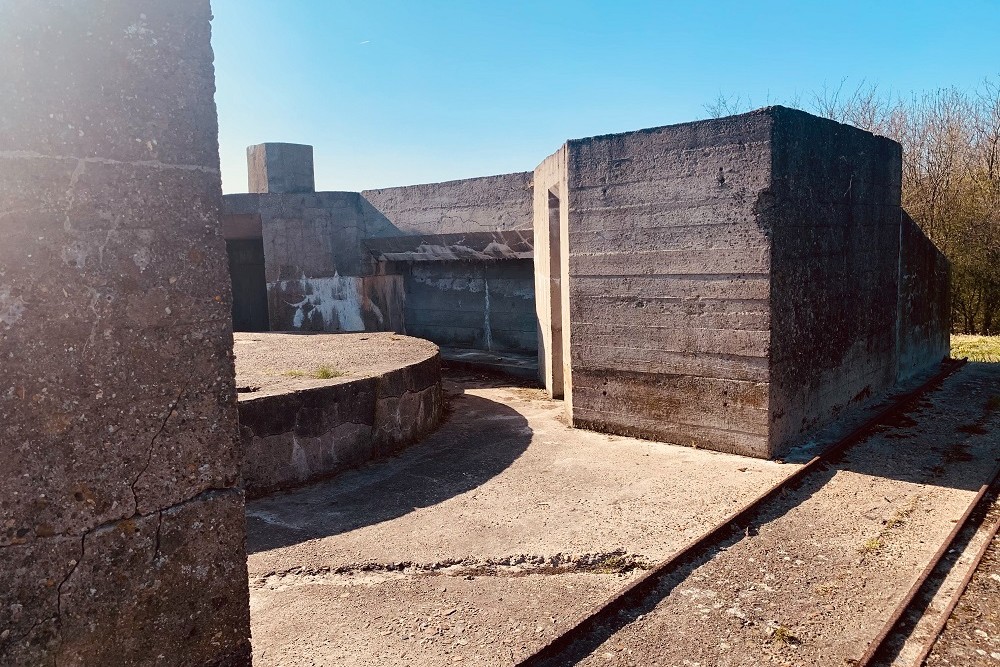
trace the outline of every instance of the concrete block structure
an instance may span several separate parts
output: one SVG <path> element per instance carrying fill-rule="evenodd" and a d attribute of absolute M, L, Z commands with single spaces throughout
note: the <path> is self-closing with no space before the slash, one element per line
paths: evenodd
<path fill-rule="evenodd" d="M 544 378 L 552 396 L 563 396 L 576 426 L 768 458 L 780 456 L 856 403 L 889 390 L 900 377 L 916 374 L 947 356 L 946 269 L 913 225 L 904 225 L 900 203 L 901 153 L 897 143 L 851 127 L 778 106 L 736 117 L 570 141 L 535 172 L 536 286 Z"/>
<path fill-rule="evenodd" d="M 73 2 L 5 1 L 0 29 L 0 269 L 0 637 L 0 665 L 123 665 L 128 664 L 249 665 L 250 642 L 243 491 L 239 488 L 239 458 L 228 279 L 220 223 L 221 193 L 209 0 L 80 0 Z"/>
<path fill-rule="evenodd" d="M 532 172 L 357 193 L 227 195 L 227 225 L 249 220 L 261 230 L 271 328 L 337 331 L 392 330 L 430 339 L 446 347 L 506 352 L 537 350 L 539 376 L 552 397 L 563 399 L 576 426 L 766 458 L 780 456 L 849 409 L 934 366 L 948 353 L 948 263 L 900 208 L 901 148 L 889 139 L 791 109 L 773 107 L 740 116 L 569 141 Z"/>
<path fill-rule="evenodd" d="M 357 192 L 265 192 L 226 196 L 224 222 L 234 281 L 234 319 L 242 330 L 357 332 L 362 331 L 395 331 L 423 337 L 441 345 L 465 348 L 534 352 L 537 346 L 531 255 L 531 173 L 522 173 L 435 184 Z M 270 163 L 270 175 L 282 183 L 293 179 L 280 174 L 279 167 L 291 161 Z M 269 144 L 250 148 L 252 173 L 254 156 L 275 153 Z M 266 317 L 260 305 L 266 291 Z"/>
<path fill-rule="evenodd" d="M 313 147 L 308 145 L 281 143 L 268 143 L 247 147 L 248 174 L 248 193 L 285 194 L 310 193 L 315 191 L 313 155 Z"/>

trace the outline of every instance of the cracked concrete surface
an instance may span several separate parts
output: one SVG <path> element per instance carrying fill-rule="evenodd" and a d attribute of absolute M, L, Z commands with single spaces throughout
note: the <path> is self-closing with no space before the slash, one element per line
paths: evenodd
<path fill-rule="evenodd" d="M 248 503 L 248 544 L 255 665 L 400 664 L 509 664 L 527 655 L 592 605 L 616 592 L 651 564 L 666 557 L 794 471 L 796 466 L 571 429 L 566 425 L 561 402 L 548 400 L 542 391 L 461 375 L 449 375 L 444 383 L 451 400 L 449 415 L 435 434 L 391 460 L 347 473 L 332 481 Z"/>

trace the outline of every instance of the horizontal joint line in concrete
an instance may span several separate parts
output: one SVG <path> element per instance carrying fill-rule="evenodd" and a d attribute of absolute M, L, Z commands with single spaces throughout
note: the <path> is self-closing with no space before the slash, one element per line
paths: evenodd
<path fill-rule="evenodd" d="M 752 385 L 768 385 L 769 381 L 748 380 L 729 377 L 715 376 L 699 374 L 676 372 L 678 373 L 670 373 L 679 377 L 709 380 L 716 380 L 728 382 L 742 383 Z M 661 372 L 645 373 L 641 371 L 630 371 L 634 373 L 650 375 L 665 375 Z M 597 389 L 597 387 L 590 387 L 584 384 L 579 384 L 578 388 L 588 388 Z M 759 411 L 766 412 L 764 408 L 753 408 Z M 588 369 L 581 369 L 591 372 L 596 372 Z"/>
<path fill-rule="evenodd" d="M 709 431 L 732 434 L 744 435 L 756 438 L 766 438 L 766 435 L 739 430 L 695 424 L 690 424 L 682 422 L 662 420 L 655 420 L 660 424 L 669 425 L 673 425 Z M 635 414 L 631 413 L 620 413 L 590 408 L 575 408 L 574 412 L 578 411 L 583 412 L 629 418 L 630 420 L 635 418 Z M 670 444 L 682 444 L 680 443 L 667 443 Z M 763 413 L 767 410 L 759 410 Z"/>
<path fill-rule="evenodd" d="M 608 232 L 621 232 L 626 231 L 649 232 L 664 230 L 693 229 L 702 229 L 708 227 L 733 227 L 742 228 L 741 221 L 737 220 L 722 222 L 688 223 L 673 225 L 649 226 L 634 227 L 627 230 L 609 228 L 595 229 L 586 229 L 574 230 L 574 234 L 578 235 L 587 234 L 594 234 L 599 235 Z"/>
<path fill-rule="evenodd" d="M 762 253 L 767 251 L 765 247 L 753 248 L 742 248 L 729 245 L 725 246 L 692 248 L 684 248 L 680 247 L 651 250 L 635 251 L 630 250 L 624 251 L 580 252 L 571 253 L 573 257 L 631 256 L 674 254 L 681 255 L 696 252 L 702 253 L 709 252 L 727 252 L 735 254 L 746 254 L 748 250 L 758 250 Z"/>
<path fill-rule="evenodd" d="M 696 359 L 711 359 L 715 360 L 753 363 L 754 367 L 761 368 L 766 367 L 759 364 L 759 360 L 766 360 L 768 356 L 754 356 L 694 351 L 687 352 L 647 347 L 610 346 L 574 343 L 573 348 L 588 347 L 609 350 L 616 350 L 658 352 L 679 355 Z M 691 377 L 704 377 L 708 379 L 721 379 L 728 380 L 733 378 L 714 378 L 710 376 L 699 376 L 688 373 L 679 372 L 676 374 Z M 602 371 L 606 369 L 594 369 L 583 366 L 579 366 L 580 371 Z M 756 384 L 767 384 L 767 382 L 761 382 L 746 380 L 733 380 L 743 382 L 748 382 Z M 663 371 L 651 374 L 662 375 Z M 616 372 L 612 370 L 608 372 Z"/>
<path fill-rule="evenodd" d="M 579 295 L 574 297 L 575 300 L 609 299 L 620 300 L 625 299 L 629 300 L 660 301 L 671 303 L 691 303 L 698 302 L 724 304 L 755 305 L 764 306 L 765 310 L 761 311 L 745 311 L 749 313 L 759 312 L 764 313 L 769 312 L 770 300 L 766 299 L 713 298 L 691 297 L 655 296 L 638 297 L 629 295 L 616 294 L 618 295 Z"/>
<path fill-rule="evenodd" d="M 98 164 L 116 166 L 133 166 L 148 167 L 158 169 L 175 169 L 187 171 L 196 171 L 216 175 L 220 174 L 221 170 L 201 165 L 171 164 L 153 160 L 141 160 L 129 161 L 106 158 L 51 155 L 47 155 L 31 151 L 0 151 L 0 159 L 30 159 L 76 161 L 91 164 Z"/>
<path fill-rule="evenodd" d="M 649 274 L 583 274 L 571 273 L 569 277 L 581 279 L 602 279 L 635 278 L 654 279 L 658 280 L 665 279 L 720 281 L 746 279 L 763 279 L 771 277 L 769 273 L 729 273 L 707 274 L 698 273 L 684 274 L 667 274 L 663 273 Z"/>
<path fill-rule="evenodd" d="M 764 329 L 749 329 L 726 327 L 722 328 L 700 327 L 679 327 L 660 325 L 640 325 L 625 323 L 619 323 L 611 322 L 607 323 L 597 322 L 585 322 L 574 320 L 572 322 L 572 326 L 594 326 L 633 329 L 642 329 L 673 330 L 687 332 L 697 332 L 701 331 L 708 332 L 725 332 L 770 333 L 770 330 Z M 695 318 L 700 317 L 700 315 L 692 315 L 691 317 Z"/>
<path fill-rule="evenodd" d="M 569 206 L 569 213 L 582 213 L 612 211 L 631 210 L 656 207 L 668 205 L 685 205 L 691 203 L 696 203 L 691 207 L 697 207 L 697 202 L 701 202 L 703 208 L 709 207 L 703 203 L 707 200 L 699 198 L 688 201 L 679 199 L 675 200 L 668 200 L 630 204 L 623 204 L 595 207 L 579 207 Z M 726 199 L 721 196 L 716 199 Z M 710 201 L 716 201 L 712 199 Z"/>

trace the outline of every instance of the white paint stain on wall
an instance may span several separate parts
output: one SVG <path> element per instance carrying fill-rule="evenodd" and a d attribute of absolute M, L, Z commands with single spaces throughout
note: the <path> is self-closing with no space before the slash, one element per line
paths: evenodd
<path fill-rule="evenodd" d="M 411 275 L 416 282 L 424 284 L 439 290 L 450 291 L 457 291 L 477 293 L 485 291 L 485 279 L 466 275 L 454 275 L 442 277 L 441 272 L 415 265 L 411 268 Z"/>
<path fill-rule="evenodd" d="M 484 278 L 485 297 L 484 318 L 484 333 L 485 343 L 487 351 L 492 351 L 492 345 L 493 347 L 490 313 L 490 296 L 488 279 Z"/>
<path fill-rule="evenodd" d="M 297 290 L 304 295 L 300 302 L 289 304 L 297 309 L 293 316 L 292 325 L 294 329 L 301 329 L 314 312 L 319 314 L 323 321 L 323 329 L 329 331 L 357 332 L 365 330 L 362 308 L 361 278 L 336 274 L 332 277 L 320 278 L 308 278 L 304 276 L 296 281 L 282 281 L 274 285 L 282 294 Z"/>

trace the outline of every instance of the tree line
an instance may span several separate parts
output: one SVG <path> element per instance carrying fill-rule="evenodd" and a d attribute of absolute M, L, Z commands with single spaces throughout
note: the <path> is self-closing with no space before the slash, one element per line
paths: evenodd
<path fill-rule="evenodd" d="M 1000 335 L 1000 81 L 986 80 L 974 90 L 942 89 L 906 97 L 883 93 L 877 86 L 863 84 L 847 91 L 844 86 L 826 87 L 809 96 L 804 105 L 798 98 L 787 104 L 894 139 L 903 146 L 902 205 L 952 264 L 952 330 L 957 333 Z M 748 99 L 722 96 L 704 108 L 713 117 L 745 112 L 753 106 Z"/>

